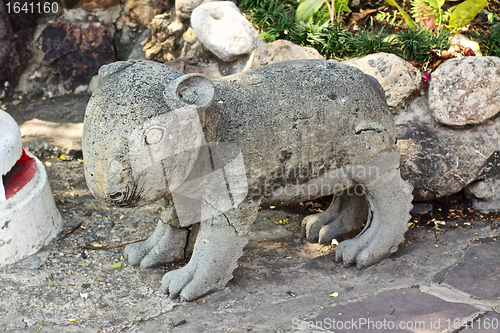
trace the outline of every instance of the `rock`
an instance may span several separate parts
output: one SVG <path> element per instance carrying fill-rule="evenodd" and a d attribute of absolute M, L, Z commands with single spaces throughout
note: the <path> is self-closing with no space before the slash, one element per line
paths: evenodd
<path fill-rule="evenodd" d="M 212 52 L 225 61 L 230 61 L 234 60 L 241 55 L 250 53 L 257 45 L 257 40 L 258 32 L 248 20 L 244 17 L 235 4 L 229 1 L 206 3 L 196 8 L 191 15 L 191 25 L 199 40 Z"/>
<path fill-rule="evenodd" d="M 217 63 L 211 63 L 205 66 L 201 66 L 195 63 L 191 62 L 189 58 L 180 58 L 165 64 L 176 69 L 185 74 L 195 73 L 199 73 L 203 74 L 212 79 L 219 78 L 223 76 L 220 71 L 219 67 Z"/>
<path fill-rule="evenodd" d="M 179 18 L 186 19 L 190 17 L 194 9 L 200 5 L 204 3 L 210 2 L 214 0 L 176 0 L 175 3 L 175 7 L 177 15 Z"/>
<path fill-rule="evenodd" d="M 132 27 L 142 26 L 146 26 L 150 23 L 154 16 L 160 14 L 164 8 L 166 4 L 164 4 L 162 0 L 126 0 L 124 6 L 125 19 L 124 24 L 128 25 Z M 119 25 L 123 24 L 120 21 Z"/>
<path fill-rule="evenodd" d="M 142 43 L 143 45 L 143 43 L 150 33 L 149 29 L 148 29 L 141 33 L 141 34 L 134 45 L 134 46 L 127 60 L 145 60 L 147 59 L 144 53 Z"/>
<path fill-rule="evenodd" d="M 290 60 L 307 59 L 325 59 L 315 48 L 299 46 L 289 41 L 281 40 L 277 40 L 270 43 L 265 43 L 259 42 L 257 48 L 252 51 L 250 58 L 243 71 L 263 66 L 273 63 Z"/>
<path fill-rule="evenodd" d="M 487 214 L 500 211 L 500 179 L 487 179 L 483 180 L 477 181 L 471 184 L 464 189 L 466 196 L 472 200 L 473 208 L 485 214 Z"/>
<path fill-rule="evenodd" d="M 425 214 L 431 211 L 432 211 L 433 207 L 432 204 L 428 203 L 413 203 L 413 207 L 410 212 L 410 214 L 416 214 L 420 215 Z"/>
<path fill-rule="evenodd" d="M 188 44 L 193 44 L 195 43 L 197 39 L 196 35 L 193 30 L 190 26 L 182 36 L 185 42 L 190 43 Z"/>
<path fill-rule="evenodd" d="M 82 85 L 88 85 L 91 79 L 98 71 L 101 66 L 115 61 L 115 53 L 110 36 L 106 28 L 98 22 L 58 22 L 56 23 L 48 23 L 41 33 L 37 41 L 37 47 L 44 52 L 44 62 L 56 69 L 60 75 L 66 90 L 73 90 Z"/>
<path fill-rule="evenodd" d="M 429 106 L 435 119 L 442 124 L 454 126 L 460 126 L 470 124 L 479 124 L 496 115 L 500 110 L 500 57 L 463 57 L 449 60 L 440 65 L 431 75 L 429 91 Z"/>
<path fill-rule="evenodd" d="M 84 8 L 84 9 L 88 11 L 92 11 L 96 9 L 106 9 L 119 3 L 120 3 L 120 0 L 62 0 L 61 3 L 64 7 L 68 9 L 72 9 L 78 7 Z"/>
<path fill-rule="evenodd" d="M 429 128 L 421 126 L 398 126 L 398 139 L 397 143 L 398 149 L 401 153 L 401 171 L 402 177 L 414 186 L 414 198 L 421 201 L 430 200 L 459 192 L 469 184 L 478 178 L 478 173 L 491 155 L 498 150 L 499 143 L 498 136 L 500 128 L 500 120 L 495 123 L 491 122 L 483 125 L 467 129 L 457 129 L 445 127 Z"/>
<path fill-rule="evenodd" d="M 15 86 L 22 71 L 27 64 L 31 55 L 28 45 L 31 41 L 33 29 L 36 25 L 36 19 L 40 15 L 22 12 L 17 14 L 9 14 L 7 12 L 4 0 L 0 0 L 0 99 L 6 98 L 10 97 Z M 34 0 L 22 0 L 17 2 L 21 5 L 34 3 Z M 14 2 L 10 1 L 12 7 Z"/>
<path fill-rule="evenodd" d="M 407 98 L 413 94 L 416 89 L 419 89 L 421 82 L 421 75 L 419 71 L 409 63 L 405 61 L 401 58 L 393 54 L 383 53 L 378 53 L 359 58 L 355 58 L 342 61 L 342 63 L 359 68 L 365 73 L 375 77 L 381 84 L 385 92 L 387 102 L 390 108 L 395 108 L 401 104 Z"/>
<path fill-rule="evenodd" d="M 432 128 L 436 127 L 436 123 L 430 112 L 428 105 L 428 95 L 429 94 L 425 93 L 420 96 L 416 96 L 412 98 L 404 105 L 395 109 L 395 113 L 394 118 L 397 125 L 419 125 L 425 127 Z"/>
<path fill-rule="evenodd" d="M 143 48 L 142 49 L 147 59 L 162 62 L 168 62 L 173 60 L 179 56 L 182 49 L 180 43 L 184 31 L 184 27 L 182 23 L 174 18 L 172 13 L 165 13 L 154 17 L 148 29 L 149 33 L 142 44 Z"/>

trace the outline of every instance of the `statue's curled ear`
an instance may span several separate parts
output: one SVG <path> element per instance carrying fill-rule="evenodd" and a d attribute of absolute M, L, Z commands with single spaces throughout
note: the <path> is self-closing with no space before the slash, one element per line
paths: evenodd
<path fill-rule="evenodd" d="M 174 102 L 173 107 L 195 106 L 199 111 L 203 111 L 212 103 L 214 95 L 214 88 L 213 84 L 209 78 L 202 74 L 194 73 L 181 76 L 174 80 L 166 87 L 165 94 L 166 99 Z"/>

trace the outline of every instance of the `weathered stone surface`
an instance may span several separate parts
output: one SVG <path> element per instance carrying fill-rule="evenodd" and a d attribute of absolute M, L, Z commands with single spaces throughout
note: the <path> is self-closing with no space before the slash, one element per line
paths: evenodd
<path fill-rule="evenodd" d="M 478 173 L 488 159 L 498 148 L 499 143 L 498 136 L 500 122 L 494 123 L 490 123 L 467 129 L 456 129 L 444 127 L 430 128 L 419 126 L 398 126 L 398 148 L 401 153 L 401 176 L 415 187 L 413 194 L 416 200 L 429 200 L 459 192 L 478 177 Z"/>
<path fill-rule="evenodd" d="M 61 3 L 64 7 L 68 9 L 72 9 L 78 7 L 84 8 L 88 11 L 92 11 L 96 9 L 106 9 L 119 3 L 120 3 L 120 0 L 62 0 Z"/>
<path fill-rule="evenodd" d="M 166 1 L 160 0 L 126 0 L 124 5 L 124 9 L 125 19 L 123 24 L 133 27 L 141 26 L 145 26 L 150 23 L 154 16 L 160 14 L 165 7 Z M 121 25 L 122 23 L 118 23 Z"/>
<path fill-rule="evenodd" d="M 173 17 L 172 13 L 165 13 L 154 17 L 150 24 L 149 32 L 142 44 L 143 45 L 142 49 L 147 59 L 162 62 L 168 62 L 173 60 L 179 56 L 181 52 L 181 48 L 180 41 L 185 30 L 184 25 Z"/>
<path fill-rule="evenodd" d="M 122 206 L 142 205 L 165 197 L 167 207 L 151 239 L 128 247 L 126 253 L 130 263 L 148 267 L 169 261 L 182 254 L 186 241 L 182 227 L 201 220 L 198 238 L 190 262 L 181 269 L 167 273 L 162 280 L 163 291 L 172 296 L 192 300 L 214 290 L 222 288 L 230 278 L 246 243 L 246 236 L 261 204 L 291 203 L 333 194 L 349 203 L 340 207 L 337 200 L 324 212 L 304 221 L 335 228 L 345 223 L 344 206 L 351 212 L 360 212 L 364 205 L 371 222 L 362 236 L 342 242 L 336 247 L 336 260 L 347 266 L 355 263 L 359 269 L 374 264 L 396 250 L 403 239 L 411 207 L 411 186 L 401 179 L 399 171 L 399 154 L 396 150 L 396 128 L 380 84 L 372 77 L 355 68 L 334 62 L 318 60 L 299 60 L 273 64 L 212 81 L 199 74 L 184 75 L 173 68 L 152 61 L 122 62 L 103 67 L 99 72 L 99 83 L 87 107 L 82 144 L 87 185 L 95 196 L 112 204 Z M 203 209 L 195 218 L 183 221 L 180 206 L 176 201 L 177 191 L 185 185 L 190 188 L 185 197 L 193 198 L 189 211 L 201 206 L 192 190 L 222 183 L 226 192 L 211 191 L 202 199 L 217 210 L 207 217 Z M 222 193 L 228 193 L 226 183 L 213 178 L 223 167 L 235 205 L 221 206 Z M 357 184 L 362 184 L 362 192 L 356 195 L 341 193 L 344 188 L 353 188 Z M 209 143 L 216 171 L 212 170 L 207 143 Z M 243 168 L 234 167 L 241 157 Z M 220 158 L 231 155 L 223 164 Z"/>
<path fill-rule="evenodd" d="M 199 73 L 203 74 L 212 79 L 219 78 L 223 76 L 221 73 L 217 63 L 212 63 L 208 65 L 204 66 L 200 66 L 196 63 L 192 63 L 189 58 L 180 58 L 165 64 L 176 69 L 185 74 L 195 73 Z"/>
<path fill-rule="evenodd" d="M 107 30 L 104 26 L 99 23 L 89 22 L 91 23 L 58 22 L 47 24 L 37 41 L 37 46 L 45 53 L 44 62 L 49 65 L 54 67 L 60 75 L 67 90 L 73 90 L 82 85 L 88 85 L 93 75 L 96 74 L 101 66 L 115 61 L 115 54 L 111 39 Z"/>
<path fill-rule="evenodd" d="M 382 53 L 378 53 L 359 58 L 349 59 L 342 62 L 342 63 L 359 68 L 365 73 L 375 77 L 380 83 L 384 89 L 389 107 L 394 108 L 398 106 L 416 90 L 420 87 L 421 79 L 421 75 L 419 71 L 410 64 L 394 54 Z"/>
<path fill-rule="evenodd" d="M 21 72 L 27 64 L 31 54 L 28 48 L 28 44 L 31 40 L 33 31 L 32 29 L 36 24 L 36 20 L 39 15 L 35 13 L 34 14 L 22 12 L 17 14 L 13 13 L 7 13 L 5 4 L 10 2 L 12 9 L 15 1 L 7 0 L 8 1 L 0 0 L 0 99 L 10 96 Z M 17 2 L 21 7 L 25 4 L 35 3 L 35 0 L 22 0 Z"/>
<path fill-rule="evenodd" d="M 308 59 L 325 59 L 315 48 L 299 46 L 289 41 L 281 40 L 277 40 L 273 42 L 267 43 L 259 42 L 257 48 L 252 51 L 250 58 L 245 66 L 244 71 L 263 66 L 273 63 L 291 60 Z"/>
<path fill-rule="evenodd" d="M 491 179 L 480 180 L 472 183 L 463 190 L 467 197 L 471 198 L 473 203 L 473 208 L 486 214 L 493 212 L 500 211 L 500 179 L 490 178 Z"/>
<path fill-rule="evenodd" d="M 224 61 L 231 61 L 244 54 L 250 53 L 257 45 L 257 40 L 258 32 L 253 26 L 241 13 L 235 3 L 228 1 L 206 3 L 197 7 L 192 13 L 191 18 L 191 25 L 199 40 L 211 51 Z"/>
<path fill-rule="evenodd" d="M 422 292 L 414 288 L 387 291 L 360 301 L 338 306 L 325 307 L 315 317 L 295 322 L 296 328 L 311 329 L 304 332 L 323 332 L 323 330 L 330 332 L 372 332 L 376 331 L 389 333 L 390 332 L 423 332 L 436 333 L 446 331 L 448 327 L 448 320 L 456 318 L 462 320 L 479 311 L 472 305 L 448 302 L 437 297 Z"/>
<path fill-rule="evenodd" d="M 456 126 L 481 123 L 497 114 L 500 110 L 500 57 L 463 57 L 449 60 L 440 65 L 431 75 L 429 91 L 429 105 L 435 119 L 442 124 Z"/>
<path fill-rule="evenodd" d="M 200 5 L 204 3 L 211 2 L 215 0 L 176 0 L 175 3 L 175 7 L 177 16 L 183 19 L 189 18 L 194 9 Z"/>
<path fill-rule="evenodd" d="M 484 300 L 495 301 L 500 300 L 500 286 L 499 282 L 500 270 L 500 257 L 498 254 L 500 250 L 500 241 L 494 241 L 487 243 L 477 243 L 473 244 L 468 248 L 462 261 L 450 269 L 443 282 L 445 284 L 476 297 Z M 470 283 L 471 280 L 480 281 L 480 283 Z"/>

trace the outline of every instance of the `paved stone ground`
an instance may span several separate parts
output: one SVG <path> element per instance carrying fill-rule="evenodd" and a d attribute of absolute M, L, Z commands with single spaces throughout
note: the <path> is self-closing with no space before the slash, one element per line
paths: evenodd
<path fill-rule="evenodd" d="M 305 242 L 300 227 L 301 220 L 315 208 L 308 206 L 265 208 L 261 210 L 239 266 L 225 289 L 190 303 L 177 303 L 163 296 L 159 291 L 162 274 L 186 262 L 153 269 L 141 269 L 130 266 L 121 258 L 123 247 L 92 250 L 86 248 L 89 244 L 112 245 L 146 237 L 153 229 L 161 207 L 158 203 L 143 208 L 127 209 L 108 207 L 92 198 L 86 189 L 83 177 L 83 165 L 76 157 L 63 160 L 56 157 L 68 152 L 79 144 L 49 137 L 37 138 L 35 129 L 25 139 L 25 146 L 31 146 L 45 163 L 56 201 L 65 221 L 64 230 L 73 232 L 61 236 L 40 252 L 20 263 L 0 269 L 0 332 L 145 332 L 459 332 L 498 332 L 500 325 L 500 283 L 500 237 L 497 224 L 484 220 L 459 225 L 448 219 L 442 231 L 417 223 L 407 234 L 397 253 L 373 267 L 359 271 L 352 267 L 346 268 L 333 262 L 335 248 L 312 245 Z M 7 109 L 20 123 L 29 122 L 35 118 L 57 124 L 80 124 L 88 95 L 74 95 L 42 101 L 9 105 Z M 68 136 L 79 130 L 77 126 L 68 131 Z M 288 225 L 278 223 L 288 218 Z M 112 268 L 115 263 L 121 263 L 121 267 Z"/>

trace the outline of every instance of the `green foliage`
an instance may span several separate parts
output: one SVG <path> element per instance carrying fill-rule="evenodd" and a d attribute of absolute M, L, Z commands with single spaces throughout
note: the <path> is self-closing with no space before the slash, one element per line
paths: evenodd
<path fill-rule="evenodd" d="M 399 54 L 404 58 L 408 60 L 415 60 L 421 63 L 427 62 L 431 56 L 433 52 L 440 52 L 449 49 L 450 45 L 449 41 L 451 36 L 450 32 L 444 29 L 440 29 L 434 32 L 424 29 L 420 29 L 415 31 L 409 30 L 402 31 L 396 34 L 399 44 Z"/>
<path fill-rule="evenodd" d="M 449 22 L 448 28 L 456 30 L 466 25 L 473 20 L 478 13 L 486 6 L 488 0 L 467 0 L 457 5 L 455 9 L 451 14 Z"/>
<path fill-rule="evenodd" d="M 403 18 L 402 20 L 401 15 L 398 11 L 394 11 L 393 14 L 381 11 L 378 11 L 375 17 L 376 21 L 383 22 L 387 23 L 392 26 L 400 26 L 403 22 Z"/>
<path fill-rule="evenodd" d="M 307 21 L 311 18 L 322 8 L 324 8 L 324 3 L 326 3 L 330 19 L 331 22 L 335 21 L 340 22 L 342 15 L 350 12 L 348 5 L 348 0 L 331 0 L 331 4 L 329 0 L 303 0 L 298 7 L 295 15 L 296 21 Z"/>
<path fill-rule="evenodd" d="M 247 14 L 249 20 L 261 31 L 266 33 L 274 39 L 285 39 L 295 22 L 294 18 L 295 8 L 293 5 L 297 2 L 278 1 L 272 0 L 242 0 L 239 5 L 241 10 Z"/>
<path fill-rule="evenodd" d="M 408 13 L 407 13 L 397 4 L 395 0 L 385 0 L 389 5 L 394 6 L 397 8 L 405 20 L 405 21 L 407 25 L 410 30 L 414 30 L 416 29 L 416 25 L 415 24 Z"/>
<path fill-rule="evenodd" d="M 482 44 L 482 50 L 484 55 L 500 57 L 500 22 L 490 27 L 490 34 L 487 36 L 479 36 L 479 43 Z"/>
<path fill-rule="evenodd" d="M 296 12 L 295 17 L 297 21 L 306 21 L 311 17 L 323 6 L 324 2 L 321 0 L 305 0 L 301 2 L 297 8 Z"/>

